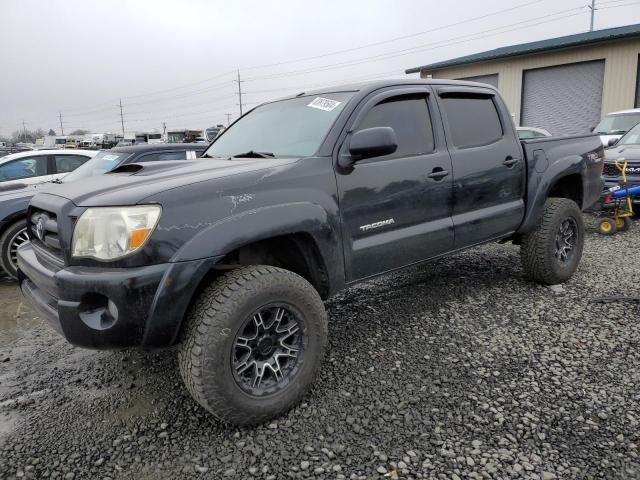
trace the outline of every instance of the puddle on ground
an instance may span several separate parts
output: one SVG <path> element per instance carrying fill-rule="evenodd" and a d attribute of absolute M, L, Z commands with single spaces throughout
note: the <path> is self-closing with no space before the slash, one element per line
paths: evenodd
<path fill-rule="evenodd" d="M 38 318 L 36 314 L 23 298 L 19 289 L 16 283 L 0 276 L 0 348 L 10 346 L 38 325 L 42 324 L 42 320 Z"/>

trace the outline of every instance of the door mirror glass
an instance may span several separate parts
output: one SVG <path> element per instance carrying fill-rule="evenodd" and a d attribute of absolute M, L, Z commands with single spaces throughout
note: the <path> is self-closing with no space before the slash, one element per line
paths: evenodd
<path fill-rule="evenodd" d="M 608 145 L 609 147 L 614 146 L 618 141 L 618 139 L 616 138 L 611 138 L 610 140 L 609 138 Z"/>
<path fill-rule="evenodd" d="M 398 147 L 398 142 L 396 134 L 393 128 L 389 127 L 374 127 L 360 130 L 353 134 L 349 146 L 349 152 L 355 161 L 359 160 L 387 155 L 394 153 Z"/>

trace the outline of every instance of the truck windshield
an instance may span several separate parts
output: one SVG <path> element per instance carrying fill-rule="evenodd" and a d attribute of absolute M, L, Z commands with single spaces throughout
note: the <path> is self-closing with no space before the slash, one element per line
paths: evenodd
<path fill-rule="evenodd" d="M 66 183 L 75 181 L 107 173 L 124 162 L 128 158 L 133 154 L 129 153 L 104 151 L 100 151 L 97 155 L 64 177 L 61 182 Z"/>
<path fill-rule="evenodd" d="M 341 92 L 315 96 L 307 96 L 274 102 L 257 107 L 219 135 L 205 153 L 205 156 L 220 157 L 232 157 L 247 152 L 268 152 L 276 156 L 288 156 L 301 157 L 310 156 L 316 153 L 330 128 L 348 100 L 353 96 L 353 92 Z"/>
<path fill-rule="evenodd" d="M 594 128 L 594 133 L 603 134 L 608 134 L 625 133 L 638 123 L 640 122 L 640 112 L 637 113 L 610 115 L 603 118 L 601 122 Z"/>
<path fill-rule="evenodd" d="M 638 124 L 630 130 L 620 139 L 616 145 L 636 145 L 640 144 L 640 124 Z"/>

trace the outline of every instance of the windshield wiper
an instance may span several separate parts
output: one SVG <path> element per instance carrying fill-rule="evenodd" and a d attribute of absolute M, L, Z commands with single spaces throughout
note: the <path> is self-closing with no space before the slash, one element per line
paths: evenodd
<path fill-rule="evenodd" d="M 275 158 L 275 154 L 268 152 L 260 152 L 252 150 L 247 151 L 249 152 L 241 153 L 232 156 L 232 158 Z"/>

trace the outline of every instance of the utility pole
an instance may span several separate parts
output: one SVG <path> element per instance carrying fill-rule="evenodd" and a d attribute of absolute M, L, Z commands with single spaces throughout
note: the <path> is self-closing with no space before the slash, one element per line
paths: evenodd
<path fill-rule="evenodd" d="M 167 139 L 166 138 L 166 122 L 162 122 L 163 132 L 163 138 Z"/>
<path fill-rule="evenodd" d="M 23 140 L 26 144 L 26 128 L 24 120 L 22 123 L 23 129 Z"/>
<path fill-rule="evenodd" d="M 230 119 L 232 115 L 231 113 L 225 113 L 225 115 L 227 119 L 227 128 L 230 124 Z"/>
<path fill-rule="evenodd" d="M 120 109 L 121 121 L 122 131 L 123 139 L 125 134 L 124 129 L 123 111 L 123 107 L 121 99 L 120 100 L 119 105 Z"/>
<path fill-rule="evenodd" d="M 60 126 L 61 131 L 61 135 L 64 136 L 63 124 L 62 120 L 62 116 L 61 112 L 59 112 Z"/>
<path fill-rule="evenodd" d="M 233 80 L 238 84 L 238 92 L 237 92 L 239 99 L 239 108 L 240 116 L 242 116 L 243 112 L 242 96 L 241 83 L 242 83 L 239 71 L 238 69 L 237 74 L 237 80 Z"/>
<path fill-rule="evenodd" d="M 593 31 L 594 27 L 594 23 L 595 11 L 597 10 L 596 5 L 596 0 L 591 0 L 591 4 L 590 6 L 588 5 L 589 10 L 590 8 L 590 27 L 589 31 Z"/>

